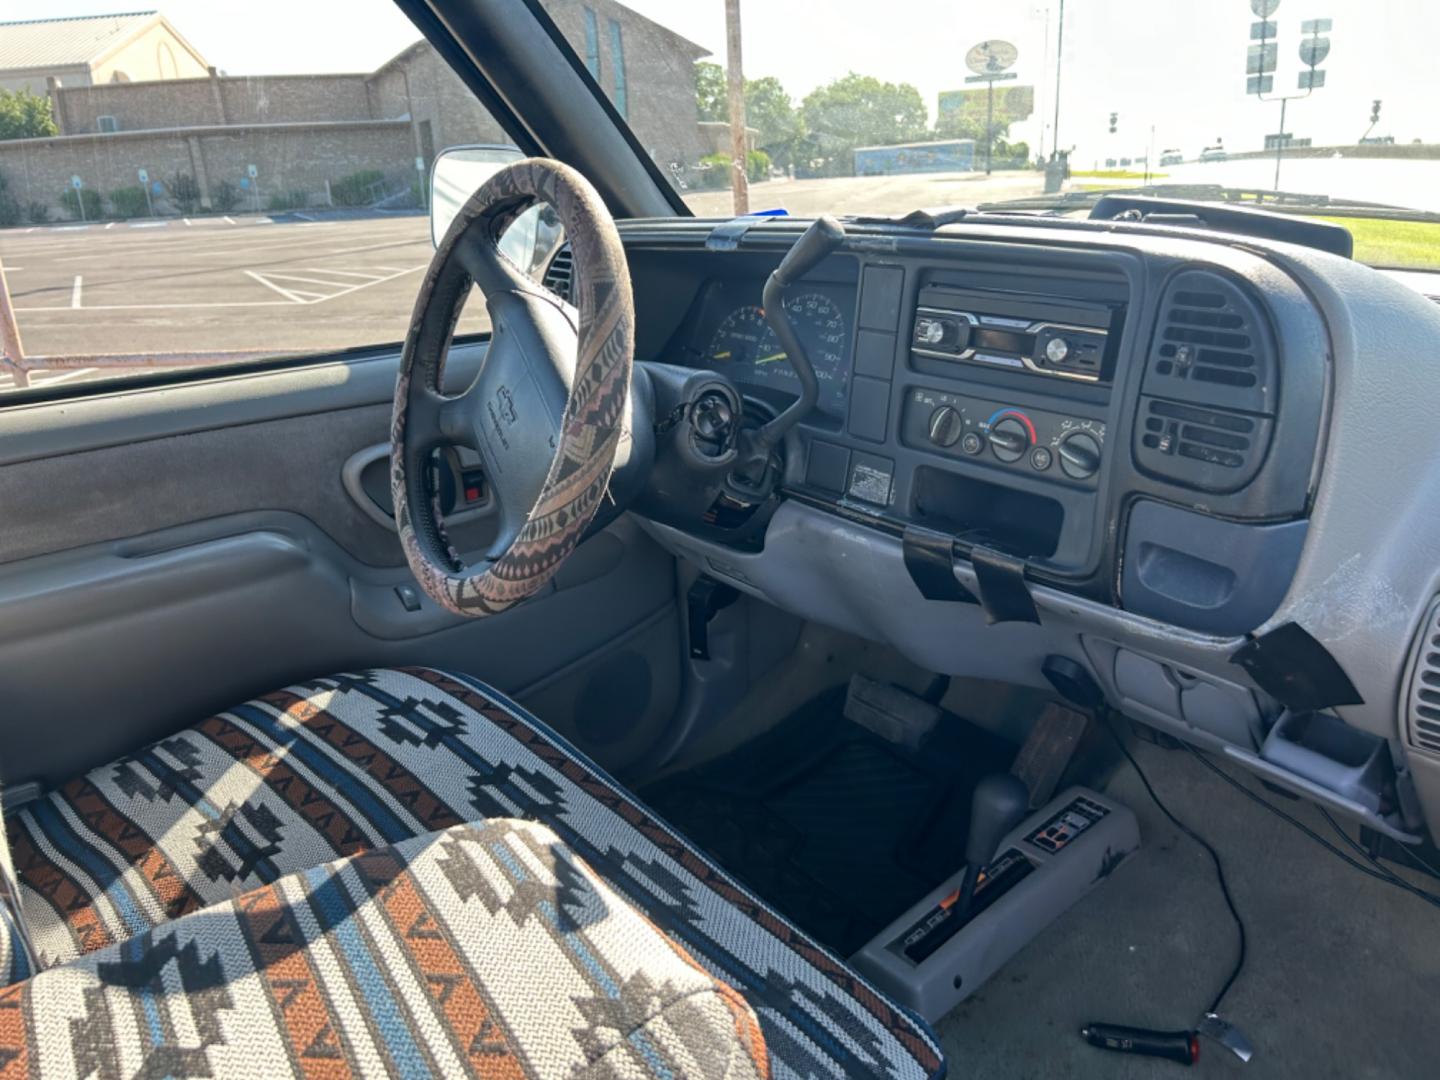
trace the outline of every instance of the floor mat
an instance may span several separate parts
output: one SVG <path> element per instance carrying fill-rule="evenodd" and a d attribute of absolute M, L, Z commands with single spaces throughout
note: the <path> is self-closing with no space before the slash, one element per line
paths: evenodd
<path fill-rule="evenodd" d="M 954 716 L 946 715 L 916 751 L 897 746 L 844 718 L 844 687 L 813 700 L 770 732 L 723 757 L 641 789 L 641 795 L 650 806 L 750 888 L 818 940 L 845 956 L 854 952 L 907 906 L 962 865 L 972 788 L 982 775 L 1007 769 L 1017 750 L 1013 744 Z"/>

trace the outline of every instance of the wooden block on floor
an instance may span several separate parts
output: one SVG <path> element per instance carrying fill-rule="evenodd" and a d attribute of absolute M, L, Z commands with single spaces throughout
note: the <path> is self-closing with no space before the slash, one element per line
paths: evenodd
<path fill-rule="evenodd" d="M 1011 767 L 1011 773 L 1024 781 L 1030 793 L 1030 807 L 1034 809 L 1049 800 L 1085 731 L 1090 719 L 1089 714 L 1052 702 L 1043 709 Z"/>

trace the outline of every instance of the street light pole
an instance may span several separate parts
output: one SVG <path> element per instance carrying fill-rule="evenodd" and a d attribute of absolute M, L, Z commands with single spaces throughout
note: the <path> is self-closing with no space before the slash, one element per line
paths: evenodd
<path fill-rule="evenodd" d="M 1065 0 L 1059 0 L 1057 41 L 1054 119 L 1052 130 L 1052 152 L 1058 155 L 1060 148 L 1059 131 L 1061 80 L 1063 61 L 1063 39 Z"/>
<path fill-rule="evenodd" d="M 748 214 L 748 154 L 742 62 L 740 0 L 726 0 L 727 48 L 727 75 L 731 144 L 731 178 L 733 197 L 733 210 L 736 216 Z"/>

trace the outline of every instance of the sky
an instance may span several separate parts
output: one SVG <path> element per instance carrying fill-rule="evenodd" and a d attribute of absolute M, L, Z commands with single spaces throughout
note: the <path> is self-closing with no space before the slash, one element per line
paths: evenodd
<path fill-rule="evenodd" d="M 1190 156 L 1219 138 L 1232 150 L 1259 149 L 1266 133 L 1278 130 L 1280 106 L 1245 96 L 1245 64 L 1252 14 L 1248 0 L 1066 0 L 1060 124 L 1061 145 L 1075 148 L 1076 162 L 1144 154 L 1153 136 L 1156 152 L 1175 146 Z M 983 39 L 1002 38 L 1018 46 L 1017 81 L 1036 85 L 1036 116 L 1012 128 L 1011 136 L 1051 148 L 1059 0 L 743 0 L 745 76 L 776 75 L 795 98 L 851 70 L 917 86 L 933 120 L 939 92 L 964 87 L 966 49 Z M 1368 125 L 1372 99 L 1384 101 L 1376 135 L 1393 135 L 1397 142 L 1440 141 L 1440 61 L 1440 3 L 1435 0 L 1282 0 L 1275 14 L 1280 42 L 1276 92 L 1295 93 L 1301 20 L 1326 16 L 1334 21 L 1326 87 L 1288 107 L 1287 130 L 1320 144 L 1356 142 Z M 78 15 L 155 6 L 212 62 L 232 75 L 371 70 L 419 35 L 388 0 L 140 0 L 4 0 L 4 17 L 13 19 Z M 629 6 L 724 57 L 724 0 L 627 0 Z M 1117 135 L 1107 133 L 1110 111 L 1120 114 Z"/>

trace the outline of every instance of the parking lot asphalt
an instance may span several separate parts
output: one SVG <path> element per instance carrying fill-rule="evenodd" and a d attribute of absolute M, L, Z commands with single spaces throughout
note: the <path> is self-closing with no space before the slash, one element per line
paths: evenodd
<path fill-rule="evenodd" d="M 0 231 L 0 250 L 26 354 L 30 357 L 240 351 L 251 353 L 293 354 L 402 341 L 423 273 L 433 253 L 425 215 L 343 214 L 317 212 L 270 215 L 212 215 L 188 218 L 23 227 Z M 792 213 L 843 212 L 902 212 L 914 207 L 973 202 L 1032 193 L 1041 181 L 1033 174 L 956 174 L 768 182 L 752 188 L 752 207 L 783 206 Z M 31 386 L 88 380 L 115 374 L 87 366 L 32 373 Z M 730 214 L 730 192 L 689 192 L 687 201 L 698 215 L 719 216 Z M 460 324 L 460 333 L 485 327 L 483 305 L 472 302 Z M 0 369 L 0 390 L 14 386 L 13 375 Z"/>

